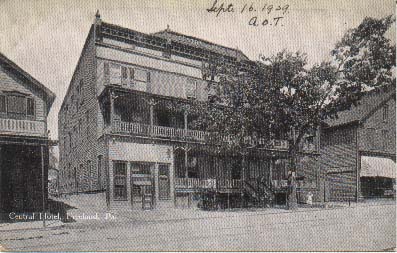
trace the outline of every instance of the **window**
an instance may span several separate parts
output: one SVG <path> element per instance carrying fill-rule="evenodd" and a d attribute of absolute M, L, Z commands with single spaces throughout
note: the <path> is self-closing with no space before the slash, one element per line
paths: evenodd
<path fill-rule="evenodd" d="M 376 147 L 376 129 L 372 128 L 368 128 L 367 131 L 368 145 L 369 145 L 371 149 L 375 149 Z"/>
<path fill-rule="evenodd" d="M 130 78 L 130 80 L 134 80 L 135 76 L 135 72 L 133 68 L 129 68 Z"/>
<path fill-rule="evenodd" d="M 88 139 L 89 137 L 89 111 L 86 111 L 86 116 L 85 114 L 86 118 L 86 135 Z"/>
<path fill-rule="evenodd" d="M 110 71 L 109 70 L 109 64 L 110 63 L 106 62 L 104 64 L 104 72 L 105 76 L 108 76 Z"/>
<path fill-rule="evenodd" d="M 25 97 L 17 95 L 11 95 L 7 96 L 7 108 L 8 112 L 18 114 L 25 114 L 26 112 L 26 101 Z"/>
<path fill-rule="evenodd" d="M 121 66 L 117 64 L 111 64 L 110 67 L 110 81 L 109 79 L 110 84 L 118 84 L 118 86 L 121 82 Z"/>
<path fill-rule="evenodd" d="M 69 152 L 71 152 L 72 148 L 72 136 L 70 132 L 68 133 L 69 141 Z"/>
<path fill-rule="evenodd" d="M 114 176 L 114 199 L 117 200 L 127 200 L 127 167 L 125 162 L 115 162 L 114 164 L 114 168 L 113 172 Z"/>
<path fill-rule="evenodd" d="M 387 122 L 388 120 L 388 105 L 385 105 L 383 108 L 383 122 Z"/>
<path fill-rule="evenodd" d="M 134 174 L 143 174 L 150 175 L 151 173 L 150 171 L 151 167 L 149 163 L 131 163 L 131 167 L 133 175 Z"/>
<path fill-rule="evenodd" d="M 98 189 L 101 190 L 102 190 L 101 174 L 102 172 L 102 155 L 99 155 L 97 159 L 97 175 Z"/>
<path fill-rule="evenodd" d="M 197 82 L 195 80 L 189 79 L 188 79 L 186 83 L 185 89 L 186 91 L 186 97 L 189 98 L 196 98 L 197 88 Z"/>
<path fill-rule="evenodd" d="M 35 108 L 34 99 L 32 98 L 27 98 L 27 109 L 26 111 L 28 116 L 34 116 Z"/>
<path fill-rule="evenodd" d="M 4 95 L 0 95 L 0 113 L 6 113 L 6 96 Z"/>
<path fill-rule="evenodd" d="M 123 66 L 121 68 L 121 73 L 122 83 L 123 85 L 127 85 L 128 79 L 128 75 L 127 68 Z"/>
<path fill-rule="evenodd" d="M 383 150 L 387 150 L 388 146 L 388 141 L 390 137 L 388 135 L 388 130 L 382 130 L 382 148 Z"/>
<path fill-rule="evenodd" d="M 136 69 L 134 75 L 135 73 L 134 78 L 135 80 L 143 82 L 148 82 L 148 78 L 150 78 L 150 75 L 147 74 L 148 72 L 144 70 L 140 69 Z"/>

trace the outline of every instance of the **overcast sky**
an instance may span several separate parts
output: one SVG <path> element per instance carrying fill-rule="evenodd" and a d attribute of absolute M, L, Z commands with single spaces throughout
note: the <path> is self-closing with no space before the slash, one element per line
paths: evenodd
<path fill-rule="evenodd" d="M 218 0 L 217 7 L 223 2 L 227 5 L 232 4 L 234 12 L 216 14 L 205 11 L 212 6 L 215 0 L 190 1 L 184 0 L 113 0 L 109 1 L 97 0 L 0 0 L 0 51 L 55 93 L 57 98 L 51 110 L 48 121 L 52 139 L 57 139 L 57 114 L 68 86 L 96 11 L 98 9 L 104 21 L 147 33 L 163 30 L 169 25 L 171 30 L 242 50 L 249 57 L 254 60 L 261 54 L 269 56 L 284 49 L 291 51 L 307 52 L 310 65 L 328 59 L 330 51 L 348 28 L 356 27 L 367 16 L 380 18 L 395 13 L 395 4 L 393 0 L 290 0 L 276 0 L 272 1 L 266 0 Z M 265 19 L 270 20 L 267 26 L 250 26 L 249 21 L 254 16 L 258 17 L 258 23 Z M 281 11 L 275 11 L 278 5 L 284 6 L 289 5 L 287 13 L 283 15 Z M 270 14 L 261 10 L 265 4 L 274 6 Z M 395 29 L 387 34 L 395 41 Z M 274 24 L 274 17 L 282 17 L 276 26 Z M 255 11 L 247 12 L 252 2 Z M 240 13 L 246 3 L 247 7 Z"/>

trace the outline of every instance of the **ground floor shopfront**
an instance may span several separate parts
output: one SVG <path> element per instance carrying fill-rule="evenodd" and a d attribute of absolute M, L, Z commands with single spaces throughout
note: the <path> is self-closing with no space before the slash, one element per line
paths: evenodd
<path fill-rule="evenodd" d="M 107 144 L 104 163 L 106 168 L 105 177 L 102 181 L 106 182 L 107 202 L 108 206 L 130 205 L 133 209 L 138 208 L 155 208 L 159 205 L 180 206 L 197 206 L 201 193 L 215 192 L 225 196 L 240 196 L 244 192 L 248 194 L 256 195 L 260 184 L 271 189 L 275 195 L 284 195 L 287 187 L 288 163 L 286 151 L 271 151 L 249 154 L 243 159 L 238 155 L 229 155 L 217 153 L 204 145 L 180 143 L 136 142 L 113 138 Z M 316 166 L 305 171 L 314 171 L 305 181 L 315 193 L 317 185 Z"/>
<path fill-rule="evenodd" d="M 24 212 L 33 212 L 42 211 L 47 202 L 48 154 L 48 141 L 40 139 L 32 139 L 9 137 L 0 137 L 0 219 L 6 219 L 11 212 L 19 213 Z"/>

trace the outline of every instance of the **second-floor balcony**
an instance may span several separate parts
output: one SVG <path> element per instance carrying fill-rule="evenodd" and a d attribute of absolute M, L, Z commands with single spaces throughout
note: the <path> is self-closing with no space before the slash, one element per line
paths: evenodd
<path fill-rule="evenodd" d="M 139 123 L 129 122 L 115 121 L 112 126 L 112 133 L 129 134 L 143 136 L 164 138 L 174 140 L 186 140 L 199 141 L 204 142 L 209 134 L 203 131 L 193 130 L 188 130 L 177 128 L 161 126 L 145 124 Z"/>
<path fill-rule="evenodd" d="M 4 118 L 0 118 L 0 134 L 14 135 L 33 136 L 39 136 L 43 137 L 46 136 L 45 126 L 45 122 L 39 121 L 27 120 L 23 120 Z"/>
<path fill-rule="evenodd" d="M 150 138 L 160 138 L 175 141 L 186 141 L 208 143 L 231 142 L 233 138 L 230 136 L 226 137 L 215 133 L 211 133 L 198 129 L 194 129 L 194 123 L 195 115 L 190 115 L 188 111 L 180 108 L 176 109 L 169 106 L 169 98 L 158 97 L 145 93 L 127 91 L 109 88 L 101 98 L 101 106 L 104 119 L 104 128 L 107 133 L 137 136 L 142 136 Z M 259 138 L 252 139 L 248 137 L 243 141 L 250 146 L 279 151 L 288 151 L 290 146 L 289 141 L 285 139 Z M 315 151 L 315 145 L 305 145 L 302 150 L 309 151 Z"/>

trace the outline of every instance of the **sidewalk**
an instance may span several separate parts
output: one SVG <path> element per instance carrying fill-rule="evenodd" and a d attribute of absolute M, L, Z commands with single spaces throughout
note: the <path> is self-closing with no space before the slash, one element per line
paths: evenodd
<path fill-rule="evenodd" d="M 64 223 L 58 220 L 54 221 L 46 221 L 46 225 L 44 228 L 43 223 L 43 221 L 30 221 L 22 222 L 4 223 L 0 223 L 0 233 L 8 231 L 23 230 L 40 230 L 60 228 L 60 227 L 64 226 Z"/>
<path fill-rule="evenodd" d="M 316 212 L 341 208 L 359 208 L 372 206 L 389 205 L 395 205 L 396 201 L 392 199 L 372 200 L 357 203 L 353 202 L 350 203 L 340 202 L 314 203 L 314 206 L 300 205 L 296 210 L 287 210 L 282 207 L 264 208 L 236 209 L 230 209 L 214 211 L 206 211 L 196 208 L 162 208 L 151 210 L 132 210 L 127 207 L 114 210 L 112 209 L 108 210 L 104 201 L 104 193 L 97 194 L 84 194 L 69 196 L 68 198 L 56 199 L 62 201 L 66 204 L 73 207 L 67 211 L 67 215 L 74 218 L 74 222 L 64 223 L 58 220 L 52 221 L 47 221 L 47 227 L 43 228 L 43 221 L 11 223 L 0 223 L 0 233 L 4 231 L 34 229 L 54 229 L 62 227 L 74 228 L 89 227 L 104 227 L 113 226 L 118 223 L 128 223 L 132 225 L 139 225 L 160 222 L 178 222 L 186 220 L 233 218 L 258 215 L 274 215 L 292 213 Z"/>

